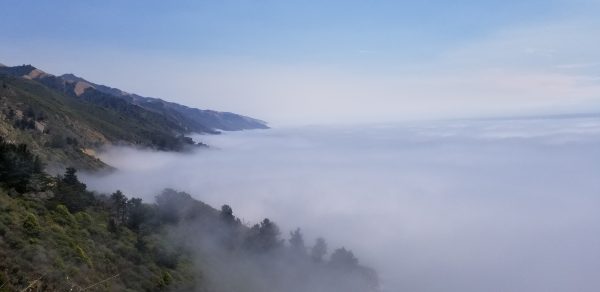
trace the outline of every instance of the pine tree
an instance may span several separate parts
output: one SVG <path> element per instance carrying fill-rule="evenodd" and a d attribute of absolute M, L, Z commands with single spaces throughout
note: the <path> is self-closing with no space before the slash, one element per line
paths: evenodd
<path fill-rule="evenodd" d="M 303 256 L 306 255 L 306 248 L 303 237 L 299 227 L 297 229 L 291 232 L 290 233 L 290 237 L 289 241 L 291 249 L 294 254 Z"/>
<path fill-rule="evenodd" d="M 327 253 L 327 246 L 326 242 L 323 238 L 319 237 L 316 241 L 314 246 L 312 247 L 311 252 L 311 258 L 316 262 L 322 262 L 324 257 Z"/>
<path fill-rule="evenodd" d="M 125 196 L 120 190 L 117 190 L 116 192 L 111 195 L 112 204 L 114 212 L 114 217 L 116 222 L 120 224 L 124 224 L 125 222 L 125 215 L 127 202 L 127 198 Z"/>

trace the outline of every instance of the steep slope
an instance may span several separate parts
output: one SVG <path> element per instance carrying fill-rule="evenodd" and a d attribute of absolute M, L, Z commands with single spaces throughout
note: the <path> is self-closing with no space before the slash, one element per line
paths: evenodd
<path fill-rule="evenodd" d="M 82 168 L 93 169 L 105 166 L 102 162 L 93 157 L 94 150 L 106 144 L 125 144 L 164 150 L 180 151 L 194 144 L 192 140 L 183 135 L 193 132 L 215 134 L 220 130 L 233 130 L 267 128 L 264 122 L 236 114 L 191 108 L 159 99 L 143 97 L 116 89 L 90 82 L 71 74 L 60 76 L 49 74 L 30 65 L 12 67 L 0 66 L 0 135 L 16 143 L 26 143 L 51 166 L 60 166 L 66 164 Z"/>

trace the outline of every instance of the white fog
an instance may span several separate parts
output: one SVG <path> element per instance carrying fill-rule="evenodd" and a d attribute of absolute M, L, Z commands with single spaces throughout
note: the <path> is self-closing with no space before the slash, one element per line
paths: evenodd
<path fill-rule="evenodd" d="M 224 204 L 232 205 L 235 214 L 248 223 L 255 223 L 267 216 L 278 224 L 286 237 L 290 230 L 300 227 L 311 244 L 316 236 L 325 236 L 331 248 L 344 246 L 354 251 L 361 262 L 376 269 L 380 274 L 384 291 L 438 291 L 442 292 L 491 291 L 596 291 L 600 284 L 600 191 L 600 118 L 583 117 L 566 119 L 462 120 L 410 124 L 331 127 L 320 126 L 236 132 L 195 137 L 212 147 L 187 154 L 144 151 L 127 148 L 111 148 L 100 155 L 102 160 L 117 168 L 116 172 L 103 176 L 81 175 L 90 189 L 109 193 L 119 188 L 129 196 L 137 196 L 149 201 L 164 188 L 169 187 L 186 192 L 217 208 Z"/>

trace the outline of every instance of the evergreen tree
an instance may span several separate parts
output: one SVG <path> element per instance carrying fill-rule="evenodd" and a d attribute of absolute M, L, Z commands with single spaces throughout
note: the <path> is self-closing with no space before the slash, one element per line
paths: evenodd
<path fill-rule="evenodd" d="M 280 233 L 278 226 L 267 218 L 265 218 L 261 223 L 253 226 L 250 230 L 245 242 L 246 247 L 256 252 L 262 253 L 272 251 L 277 249 L 282 246 L 283 240 L 279 239 Z"/>
<path fill-rule="evenodd" d="M 223 221 L 229 224 L 235 222 L 235 217 L 234 217 L 232 208 L 228 205 L 223 205 L 221 208 L 221 217 Z"/>
<path fill-rule="evenodd" d="M 121 225 L 125 223 L 125 218 L 127 202 L 127 199 L 123 193 L 119 190 L 118 190 L 111 195 L 113 213 L 116 223 L 121 224 Z"/>
<path fill-rule="evenodd" d="M 71 167 L 67 168 L 63 177 L 59 177 L 57 185 L 55 189 L 55 196 L 53 200 L 54 204 L 62 204 L 66 206 L 71 213 L 82 211 L 89 206 L 95 203 L 95 198 L 92 193 L 88 192 L 86 188 L 86 185 L 80 182 L 76 174 L 76 169 Z"/>
<path fill-rule="evenodd" d="M 37 156 L 34 155 L 30 152 L 25 144 L 20 144 L 18 145 L 7 143 L 0 137 L 0 184 L 3 184 L 9 188 L 12 188 L 21 193 L 28 191 L 28 183 L 30 182 L 32 175 L 41 173 L 43 169 L 43 165 Z"/>
<path fill-rule="evenodd" d="M 354 256 L 353 252 L 348 250 L 344 248 L 340 248 L 335 250 L 332 254 L 330 259 L 330 263 L 332 266 L 344 268 L 348 269 L 355 268 L 358 266 L 358 259 Z"/>
<path fill-rule="evenodd" d="M 126 210 L 127 226 L 134 231 L 138 232 L 141 226 L 147 218 L 146 206 L 142 203 L 142 199 L 138 198 L 132 198 L 127 201 Z"/>
<path fill-rule="evenodd" d="M 62 179 L 62 182 L 67 185 L 79 188 L 84 190 L 86 189 L 86 185 L 80 182 L 76 174 L 77 170 L 76 169 L 72 167 L 67 167 L 64 175 Z"/>
<path fill-rule="evenodd" d="M 320 238 L 317 238 L 314 246 L 312 247 L 311 252 L 311 258 L 316 262 L 322 262 L 324 257 L 327 253 L 327 246 L 326 242 L 323 238 L 319 237 Z"/>
<path fill-rule="evenodd" d="M 297 229 L 291 232 L 290 233 L 290 240 L 289 238 L 290 247 L 293 253 L 297 255 L 305 256 L 306 254 L 306 248 L 303 237 L 299 227 Z"/>

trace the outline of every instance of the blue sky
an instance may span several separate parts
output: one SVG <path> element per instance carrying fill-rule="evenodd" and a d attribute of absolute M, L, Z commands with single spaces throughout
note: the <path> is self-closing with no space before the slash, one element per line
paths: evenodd
<path fill-rule="evenodd" d="M 104 83 L 141 94 L 166 98 L 195 106 L 242 112 L 279 123 L 298 123 L 383 121 L 424 116 L 433 117 L 462 116 L 525 112 L 576 111 L 597 108 L 599 93 L 592 83 L 600 76 L 598 67 L 600 24 L 595 18 L 600 12 L 600 1 L 374 1 L 309 1 L 239 0 L 235 1 L 86 1 L 1 1 L 3 30 L 0 36 L 0 61 L 9 65 L 31 63 L 51 73 L 72 72 L 99 83 Z M 551 91 L 562 95 L 545 98 L 546 83 L 564 85 Z"/>
<path fill-rule="evenodd" d="M 330 1 L 246 1 L 178 1 L 176 5 L 162 1 L 11 1 L 3 6 L 15 7 L 2 16 L 11 29 L 3 33 L 5 38 L 63 43 L 71 45 L 110 46 L 132 50 L 149 51 L 170 54 L 200 54 L 224 56 L 244 56 L 263 59 L 318 61 L 334 60 L 342 62 L 352 62 L 357 52 L 378 52 L 377 58 L 429 57 L 441 49 L 491 33 L 501 28 L 521 25 L 552 18 L 569 16 L 573 11 L 568 4 L 555 1 Z"/>

